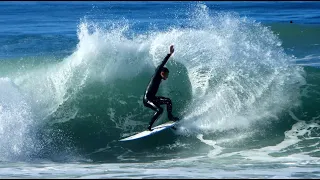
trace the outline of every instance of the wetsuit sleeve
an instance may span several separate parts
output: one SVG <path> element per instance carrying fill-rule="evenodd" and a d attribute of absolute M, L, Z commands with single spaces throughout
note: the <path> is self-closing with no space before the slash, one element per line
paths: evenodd
<path fill-rule="evenodd" d="M 159 74 L 162 68 L 163 66 L 164 68 L 164 66 L 167 62 L 171 55 L 172 54 L 167 54 L 167 55 L 163 60 L 160 65 L 156 68 L 156 75 L 158 72 Z"/>

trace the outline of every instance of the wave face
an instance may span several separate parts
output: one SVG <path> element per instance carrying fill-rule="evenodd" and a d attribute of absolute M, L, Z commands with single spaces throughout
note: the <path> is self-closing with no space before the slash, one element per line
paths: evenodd
<path fill-rule="evenodd" d="M 282 137 L 306 112 L 305 108 L 318 102 L 306 95 L 308 87 L 306 77 L 310 78 L 308 73 L 319 73 L 318 70 L 308 69 L 293 64 L 294 58 L 286 54 L 278 37 L 270 28 L 232 13 L 213 13 L 204 5 L 200 3 L 192 9 L 190 17 L 184 22 L 185 26 L 173 27 L 163 30 L 150 30 L 143 34 L 133 34 L 128 21 L 107 22 L 103 24 L 84 19 L 78 24 L 78 44 L 72 54 L 60 60 L 47 61 L 36 65 L 26 63 L 22 68 L 17 69 L 0 80 L 1 102 L 0 110 L 1 132 L 0 144 L 5 144 L 0 149 L 1 160 L 13 160 L 13 157 L 46 158 L 53 160 L 63 160 L 83 157 L 98 161 L 106 160 L 113 161 L 123 160 L 125 156 L 143 157 L 147 153 L 167 153 L 174 149 L 178 151 L 186 151 L 186 154 L 199 153 L 209 145 L 205 139 L 223 143 L 223 147 L 250 148 L 256 146 L 255 141 L 260 140 L 258 144 L 264 147 L 272 142 L 279 142 L 277 135 Z M 122 138 L 146 129 L 153 112 L 142 105 L 142 96 L 155 68 L 165 56 L 171 43 L 175 45 L 175 52 L 167 64 L 170 71 L 169 79 L 161 84 L 158 94 L 172 98 L 174 114 L 183 118 L 175 136 L 169 130 L 148 140 L 124 144 L 117 141 Z M 314 119 L 319 112 L 314 111 L 303 122 Z M 166 112 L 155 124 L 166 122 Z M 21 66 L 21 62 L 12 61 L 14 67 Z M 318 122 L 313 122 L 314 127 L 318 126 Z M 264 139 L 271 138 L 267 143 Z M 316 127 L 313 132 L 318 133 Z M 28 63 L 39 62 L 35 60 Z"/>

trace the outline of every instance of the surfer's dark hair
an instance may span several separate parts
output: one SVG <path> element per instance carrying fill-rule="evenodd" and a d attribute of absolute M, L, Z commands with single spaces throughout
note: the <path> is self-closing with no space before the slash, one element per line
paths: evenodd
<path fill-rule="evenodd" d="M 161 72 L 165 72 L 169 73 L 169 72 L 168 68 L 164 67 L 161 69 Z"/>

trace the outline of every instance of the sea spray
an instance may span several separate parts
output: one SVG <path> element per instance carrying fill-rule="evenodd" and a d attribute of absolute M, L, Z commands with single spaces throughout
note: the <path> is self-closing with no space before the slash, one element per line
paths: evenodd
<path fill-rule="evenodd" d="M 193 92 L 193 100 L 189 108 L 189 113 L 185 115 L 185 129 L 196 129 L 208 132 L 231 130 L 235 128 L 248 129 L 254 123 L 264 120 L 266 125 L 272 119 L 277 120 L 279 114 L 299 104 L 299 87 L 305 83 L 303 76 L 304 72 L 301 67 L 292 66 L 290 62 L 292 57 L 286 55 L 281 46 L 281 42 L 273 32 L 269 29 L 260 24 L 238 16 L 231 13 L 222 13 L 217 16 L 212 17 L 203 15 L 208 13 L 204 5 L 200 5 L 199 16 L 194 16 L 191 22 L 200 22 L 196 29 L 183 29 L 182 33 L 175 43 L 176 47 L 179 47 L 185 51 L 176 53 L 175 59 L 183 63 L 188 70 Z"/>
<path fill-rule="evenodd" d="M 20 158 L 27 158 L 31 153 L 35 145 L 33 141 L 34 136 L 32 133 L 34 129 L 33 125 L 34 121 L 33 114 L 29 103 L 27 98 L 22 94 L 18 86 L 13 83 L 11 79 L 7 78 L 0 78 L 0 161 L 16 160 Z"/>

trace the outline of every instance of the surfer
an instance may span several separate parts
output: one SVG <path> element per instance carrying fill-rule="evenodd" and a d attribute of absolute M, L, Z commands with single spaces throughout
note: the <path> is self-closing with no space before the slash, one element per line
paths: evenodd
<path fill-rule="evenodd" d="M 173 116 L 172 113 L 172 103 L 170 99 L 165 97 L 160 96 L 156 96 L 159 86 L 162 80 L 166 80 L 167 79 L 169 74 L 169 70 L 165 67 L 164 66 L 174 51 L 174 49 L 173 45 L 171 45 L 169 54 L 165 57 L 160 65 L 156 68 L 155 72 L 150 81 L 145 92 L 143 99 L 143 103 L 146 107 L 150 108 L 155 111 L 156 111 L 149 124 L 148 128 L 151 132 L 151 128 L 153 124 L 162 113 L 164 109 L 159 105 L 165 104 L 167 105 L 168 119 L 172 121 L 176 121 L 180 119 L 178 118 Z"/>

